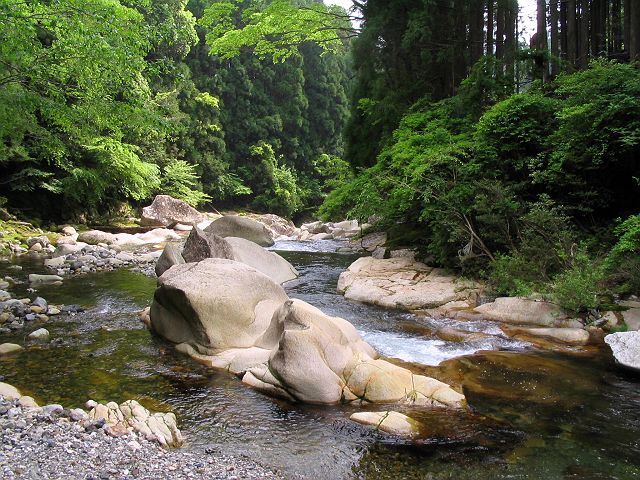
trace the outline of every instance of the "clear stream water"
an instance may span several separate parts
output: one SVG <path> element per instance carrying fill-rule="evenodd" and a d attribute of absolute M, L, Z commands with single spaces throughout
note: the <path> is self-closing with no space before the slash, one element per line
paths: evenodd
<path fill-rule="evenodd" d="M 424 422 L 423 433 L 412 441 L 381 435 L 347 420 L 355 406 L 316 406 L 293 404 L 264 396 L 243 385 L 238 378 L 220 371 L 207 369 L 174 352 L 168 343 L 151 335 L 138 320 L 137 313 L 151 301 L 156 279 L 124 270 L 67 279 L 62 286 L 43 287 L 37 292 L 52 303 L 81 304 L 89 309 L 84 313 L 52 320 L 47 326 L 56 342 L 31 346 L 22 354 L 0 358 L 0 374 L 8 382 L 35 396 L 41 402 L 60 403 L 68 407 L 82 406 L 89 397 L 98 401 L 136 399 L 152 410 L 175 411 L 189 447 L 205 455 L 228 454 L 245 455 L 292 478 L 333 479 L 640 479 L 640 379 L 617 369 L 605 351 L 579 350 L 563 353 L 537 350 L 529 345 L 502 337 L 496 325 L 490 322 L 443 321 L 380 309 L 346 300 L 335 292 L 338 275 L 357 257 L 333 253 L 334 243 L 303 244 L 283 241 L 274 247 L 301 271 L 300 278 L 286 285 L 289 294 L 354 323 L 366 340 L 394 362 L 461 387 L 471 407 L 472 413 L 397 408 Z M 444 325 L 489 335 L 473 343 L 440 341 L 433 332 Z M 20 279 L 33 272 L 42 271 L 42 266 L 25 256 L 22 272 L 9 271 L 9 263 L 0 264 L 0 273 Z M 33 329 L 26 328 L 23 332 L 0 340 L 28 344 L 24 337 Z M 17 286 L 13 293 L 26 295 L 25 285 Z M 381 411 L 385 406 L 363 407 Z"/>

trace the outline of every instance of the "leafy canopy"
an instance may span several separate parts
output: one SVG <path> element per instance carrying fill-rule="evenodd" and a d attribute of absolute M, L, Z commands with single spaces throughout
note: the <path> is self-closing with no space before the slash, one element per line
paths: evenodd
<path fill-rule="evenodd" d="M 296 53 L 301 45 L 306 42 L 312 42 L 320 46 L 324 52 L 337 53 L 344 47 L 345 38 L 353 32 L 345 10 L 335 5 L 327 6 L 322 3 L 313 3 L 302 7 L 289 0 L 276 0 L 268 2 L 258 0 L 251 2 L 250 8 L 242 8 L 246 2 L 241 0 L 216 2 L 206 9 L 199 23 L 208 30 L 206 38 L 211 54 L 227 59 L 238 56 L 244 49 L 251 48 L 260 59 L 270 57 L 276 62 L 282 62 Z"/>

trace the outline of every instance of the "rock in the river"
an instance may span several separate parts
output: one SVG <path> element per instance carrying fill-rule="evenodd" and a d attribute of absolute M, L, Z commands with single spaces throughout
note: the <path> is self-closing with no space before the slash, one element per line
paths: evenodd
<path fill-rule="evenodd" d="M 29 338 L 33 340 L 44 341 L 48 340 L 50 336 L 50 334 L 48 330 L 44 328 L 41 328 L 34 331 L 28 335 Z"/>
<path fill-rule="evenodd" d="M 269 326 L 274 311 L 288 299 L 282 287 L 266 276 L 253 268 L 235 261 L 224 259 L 206 259 L 196 264 L 177 265 L 166 271 L 158 280 L 159 286 L 155 293 L 150 313 L 152 329 L 174 343 L 187 343 L 197 348 L 200 353 L 208 353 L 231 348 L 247 348 L 256 345 Z"/>
<path fill-rule="evenodd" d="M 176 224 L 192 225 L 204 221 L 204 216 L 185 202 L 174 198 L 168 195 L 157 195 L 150 206 L 144 208 L 142 213 L 141 220 L 142 225 L 171 227 Z"/>
<path fill-rule="evenodd" d="M 4 344 L 0 344 L 0 356 L 5 355 L 6 355 L 17 352 L 23 350 L 23 347 L 19 345 L 11 343 L 2 343 Z"/>
<path fill-rule="evenodd" d="M 212 233 L 203 231 L 195 226 L 190 233 L 186 241 L 182 252 L 182 256 L 185 262 L 190 263 L 198 262 L 207 258 L 216 258 L 233 259 L 233 253 L 231 247 L 227 241 L 221 237 Z"/>
<path fill-rule="evenodd" d="M 272 246 L 274 241 L 268 229 L 261 223 L 246 217 L 234 216 L 224 216 L 212 222 L 205 230 L 205 232 L 214 234 L 221 237 L 237 237 L 249 240 L 261 246 Z"/>
<path fill-rule="evenodd" d="M 436 308 L 451 302 L 464 302 L 474 307 L 479 290 L 479 286 L 471 282 L 463 281 L 407 257 L 384 259 L 377 259 L 370 257 L 362 257 L 354 262 L 347 270 L 340 275 L 338 283 L 338 291 L 345 294 L 345 298 L 386 307 L 407 310 L 419 310 Z"/>
<path fill-rule="evenodd" d="M 522 336 L 527 337 L 540 337 L 549 339 L 558 342 L 573 345 L 587 345 L 590 340 L 590 336 L 589 332 L 581 328 L 529 328 L 506 326 L 502 330 L 508 335 L 518 337 Z"/>
<path fill-rule="evenodd" d="M 266 226 L 269 230 L 272 238 L 277 238 L 283 236 L 292 236 L 296 229 L 295 224 L 291 221 L 274 214 L 263 214 L 261 215 L 251 215 L 250 217 Z"/>
<path fill-rule="evenodd" d="M 150 312 L 152 328 L 167 339 L 178 344 L 178 349 L 204 364 L 221 368 L 243 375 L 243 382 L 268 394 L 294 400 L 323 404 L 345 402 L 401 403 L 464 408 L 464 396 L 438 380 L 420 375 L 377 358 L 375 350 L 362 339 L 353 325 L 343 319 L 329 316 L 313 306 L 299 300 L 289 300 L 283 289 L 271 279 L 253 268 L 236 261 L 223 259 L 207 259 L 200 262 L 173 266 L 160 277 Z"/>
<path fill-rule="evenodd" d="M 106 404 L 98 404 L 87 414 L 93 421 L 103 419 L 106 423 L 106 431 L 115 437 L 132 430 L 142 434 L 148 439 L 158 441 L 161 445 L 169 447 L 179 447 L 183 442 L 183 438 L 177 427 L 175 414 L 171 413 L 152 413 L 134 400 L 128 400 L 119 405 L 113 401 Z"/>
<path fill-rule="evenodd" d="M 349 419 L 361 424 L 374 427 L 378 430 L 391 434 L 410 437 L 414 436 L 420 432 L 421 423 L 405 415 L 395 411 L 383 411 L 381 412 L 358 412 L 351 415 Z"/>
<path fill-rule="evenodd" d="M 298 273 L 294 267 L 286 260 L 276 253 L 269 251 L 255 243 L 244 238 L 228 237 L 225 239 L 231 247 L 232 251 L 232 259 L 246 264 L 255 268 L 280 284 L 294 279 L 298 277 Z"/>
<path fill-rule="evenodd" d="M 481 314 L 486 319 L 500 322 L 525 325 L 535 325 L 549 327 L 562 323 L 567 317 L 558 306 L 547 302 L 531 300 L 531 299 L 519 297 L 502 297 L 496 299 L 494 302 L 481 305 L 475 308 L 474 311 Z"/>
<path fill-rule="evenodd" d="M 40 284 L 52 284 L 61 283 L 63 280 L 63 278 L 57 275 L 33 274 L 29 274 L 28 278 L 30 283 L 35 285 Z"/>
<path fill-rule="evenodd" d="M 300 300 L 290 300 L 280 307 L 275 313 L 269 329 L 265 334 L 263 346 L 272 347 L 272 353 L 267 363 L 248 369 L 242 381 L 269 394 L 286 393 L 285 397 L 312 403 L 328 404 L 342 402 L 361 401 L 377 403 L 400 403 L 443 406 L 454 408 L 464 408 L 464 396 L 454 390 L 448 385 L 432 378 L 414 374 L 408 370 L 377 358 L 375 350 L 362 340 L 354 326 L 344 319 L 328 316 L 318 309 Z"/>
<path fill-rule="evenodd" d="M 617 362 L 624 367 L 632 369 L 636 371 L 640 371 L 640 331 L 632 331 L 630 332 L 619 332 L 607 335 L 605 338 L 605 342 L 610 346 L 614 357 Z"/>
<path fill-rule="evenodd" d="M 182 264 L 186 263 L 181 253 L 181 250 L 178 244 L 172 243 L 168 243 L 165 247 L 155 266 L 155 273 L 159 278 L 163 273 L 174 265 Z"/>

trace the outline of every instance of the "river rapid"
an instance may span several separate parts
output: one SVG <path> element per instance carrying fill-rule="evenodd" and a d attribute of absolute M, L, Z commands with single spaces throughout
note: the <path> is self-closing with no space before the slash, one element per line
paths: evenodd
<path fill-rule="evenodd" d="M 286 284 L 287 293 L 352 322 L 371 345 L 393 362 L 461 387 L 468 400 L 472 413 L 390 407 L 413 416 L 425 425 L 420 437 L 411 441 L 378 434 L 347 419 L 357 409 L 384 410 L 385 406 L 366 407 L 301 405 L 269 398 L 243 385 L 238 378 L 224 372 L 208 369 L 175 352 L 170 344 L 150 334 L 139 321 L 137 313 L 151 302 L 156 279 L 125 270 L 84 275 L 66 280 L 62 286 L 42 287 L 37 293 L 52 303 L 85 305 L 87 312 L 54 319 L 47 323 L 53 342 L 29 348 L 22 354 L 0 358 L 0 376 L 43 403 L 59 403 L 68 408 L 81 407 L 87 399 L 119 402 L 134 398 L 152 410 L 175 412 L 187 443 L 186 448 L 207 455 L 230 454 L 248 457 L 291 478 L 338 479 L 640 479 L 640 379 L 617 369 L 607 352 L 588 349 L 558 352 L 537 350 L 531 345 L 503 337 L 496 323 L 437 320 L 351 302 L 336 293 L 337 277 L 357 256 L 333 253 L 337 245 L 327 241 L 314 243 L 280 242 L 273 247 L 301 272 L 300 278 Z M 439 339 L 434 332 L 444 325 L 487 335 L 473 342 L 449 342 Z M 9 263 L 0 264 L 0 274 L 19 278 L 44 269 L 39 263 L 26 256 L 16 261 L 24 266 L 22 275 L 8 269 Z M 1 340 L 25 344 L 30 328 Z M 14 296 L 27 295 L 24 284 L 13 289 Z"/>

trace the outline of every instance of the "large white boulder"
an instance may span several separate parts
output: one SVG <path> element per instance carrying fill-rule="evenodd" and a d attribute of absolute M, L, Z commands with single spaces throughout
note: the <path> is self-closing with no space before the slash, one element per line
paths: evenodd
<path fill-rule="evenodd" d="M 443 382 L 419 375 L 380 359 L 374 349 L 363 341 L 353 325 L 341 318 L 328 316 L 318 309 L 300 300 L 291 300 L 282 305 L 274 314 L 270 327 L 263 338 L 265 346 L 269 346 L 277 339 L 268 362 L 249 369 L 243 378 L 244 382 L 270 394 L 284 392 L 291 398 L 305 402 L 325 404 L 358 401 L 378 403 L 402 403 L 460 408 L 464 407 L 464 396 Z"/>
<path fill-rule="evenodd" d="M 186 343 L 194 347 L 199 353 L 212 354 L 232 348 L 248 348 L 257 345 L 270 324 L 274 311 L 288 299 L 282 287 L 265 275 L 242 263 L 225 259 L 206 259 L 200 262 L 175 265 L 160 276 L 150 311 L 152 329 L 174 343 Z"/>
<path fill-rule="evenodd" d="M 293 266 L 286 260 L 276 253 L 269 251 L 257 244 L 244 238 L 232 237 L 227 237 L 226 240 L 231 247 L 233 260 L 239 261 L 255 268 L 280 284 L 297 278 L 299 274 Z"/>
<path fill-rule="evenodd" d="M 237 237 L 249 240 L 261 246 L 272 246 L 275 242 L 266 226 L 259 222 L 250 218 L 238 216 L 230 215 L 219 218 L 212 222 L 209 226 L 205 228 L 205 232 L 213 234 L 222 237 Z"/>
<path fill-rule="evenodd" d="M 395 308 L 405 310 L 416 310 L 433 309 L 452 302 L 464 302 L 474 307 L 479 290 L 479 286 L 471 282 L 459 280 L 441 270 L 432 268 L 409 257 L 378 259 L 371 257 L 362 257 L 349 266 L 348 270 L 339 275 L 338 291 L 345 294 L 345 298 L 388 308 Z"/>
<path fill-rule="evenodd" d="M 205 220 L 203 215 L 185 202 L 174 198 L 168 195 L 157 195 L 150 206 L 143 208 L 141 219 L 141 224 L 145 226 L 158 226 L 171 227 L 177 223 L 188 225 L 197 224 Z"/>
<path fill-rule="evenodd" d="M 609 345 L 616 361 L 623 366 L 640 372 L 640 331 L 631 331 L 629 332 L 619 332 L 607 335 L 605 338 L 605 342 Z"/>

